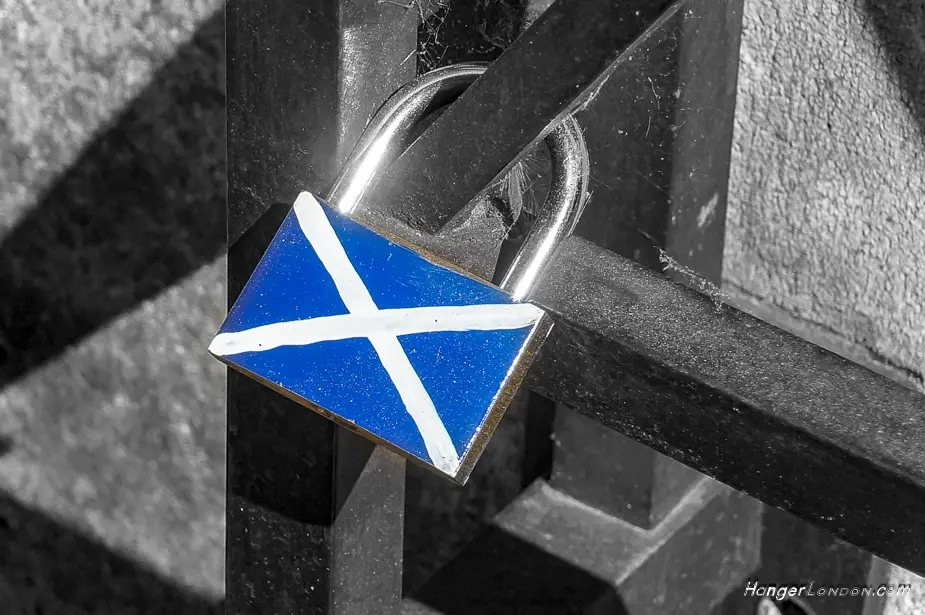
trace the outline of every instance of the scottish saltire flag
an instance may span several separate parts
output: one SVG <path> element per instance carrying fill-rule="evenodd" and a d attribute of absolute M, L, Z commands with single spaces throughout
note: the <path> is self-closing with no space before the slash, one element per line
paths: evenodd
<path fill-rule="evenodd" d="M 463 483 L 532 359 L 533 352 L 548 332 L 551 322 L 536 305 L 515 302 L 498 288 L 432 262 L 406 247 L 395 243 L 340 214 L 305 191 L 301 193 L 209 348 L 212 353 L 228 364 L 301 402 Z"/>

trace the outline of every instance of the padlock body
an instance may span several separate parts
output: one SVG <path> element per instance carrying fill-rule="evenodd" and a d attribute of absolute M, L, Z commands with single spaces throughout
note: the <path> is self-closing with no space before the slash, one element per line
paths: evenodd
<path fill-rule="evenodd" d="M 301 193 L 210 346 L 210 352 L 225 363 L 315 411 L 463 484 L 551 328 L 551 319 L 535 304 L 515 302 L 502 290 L 400 244 L 344 216 L 308 193 Z"/>

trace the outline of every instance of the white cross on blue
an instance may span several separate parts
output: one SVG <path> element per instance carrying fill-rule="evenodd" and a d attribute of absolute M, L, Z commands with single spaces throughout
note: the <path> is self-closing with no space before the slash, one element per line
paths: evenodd
<path fill-rule="evenodd" d="M 511 378 L 530 340 L 538 332 L 544 311 L 530 304 L 516 302 L 497 288 L 428 261 L 412 250 L 396 244 L 329 208 L 307 192 L 300 195 L 209 348 L 212 353 L 230 365 L 286 390 L 449 475 L 457 476 L 463 459 L 473 451 L 473 442 Z"/>

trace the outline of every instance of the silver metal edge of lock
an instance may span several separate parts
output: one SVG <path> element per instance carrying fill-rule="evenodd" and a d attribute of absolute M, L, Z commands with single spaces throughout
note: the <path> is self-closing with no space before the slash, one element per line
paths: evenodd
<path fill-rule="evenodd" d="M 399 156 L 402 140 L 426 114 L 456 98 L 487 69 L 486 63 L 463 63 L 433 70 L 405 85 L 390 96 L 370 121 L 326 196 L 326 201 L 348 216 L 356 210 L 377 173 Z M 551 155 L 552 179 L 548 194 L 535 222 L 499 285 L 518 302 L 526 299 L 551 260 L 557 246 L 572 233 L 583 211 L 586 201 L 589 172 L 588 152 L 578 122 L 570 115 L 566 115 L 544 139 Z"/>

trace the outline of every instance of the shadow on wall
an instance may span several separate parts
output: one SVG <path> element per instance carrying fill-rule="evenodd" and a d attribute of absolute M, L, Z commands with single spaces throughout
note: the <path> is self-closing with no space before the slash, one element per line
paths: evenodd
<path fill-rule="evenodd" d="M 864 0 L 863 5 L 870 17 L 877 34 L 891 62 L 891 66 L 898 81 L 903 90 L 903 101 L 918 122 L 920 134 L 925 142 L 925 0 Z"/>
<path fill-rule="evenodd" d="M 411 597 L 412 602 L 426 605 L 435 612 L 451 615 L 518 613 L 528 614 L 563 615 L 579 613 L 606 613 L 612 615 L 628 615 L 629 611 L 616 589 L 607 581 L 599 578 L 497 526 L 490 526 Z"/>
<path fill-rule="evenodd" d="M 199 31 L 156 75 L 143 92 L 106 128 L 0 243 L 0 389 L 63 352 L 68 347 L 220 256 L 225 251 L 225 159 L 224 18 L 221 10 L 202 25 Z M 0 611 L 5 615 L 99 614 L 104 613 L 185 615 L 223 613 L 223 604 L 202 598 L 99 544 L 0 492 Z M 15 448 L 16 443 L 0 435 L 0 456 Z"/>
<path fill-rule="evenodd" d="M 225 248 L 224 16 L 221 11 L 205 23 L 190 43 L 185 44 L 107 131 L 92 143 L 0 245 L 0 388 L 63 351 L 67 347 L 221 255 Z"/>
<path fill-rule="evenodd" d="M 223 603 L 209 601 L 196 597 L 126 559 L 48 519 L 38 512 L 25 507 L 4 496 L 0 496 L 0 597 L 3 612 L 12 615 L 56 615 L 60 613 L 85 613 L 89 614 L 118 613 L 124 615 L 217 615 L 225 612 Z"/>

